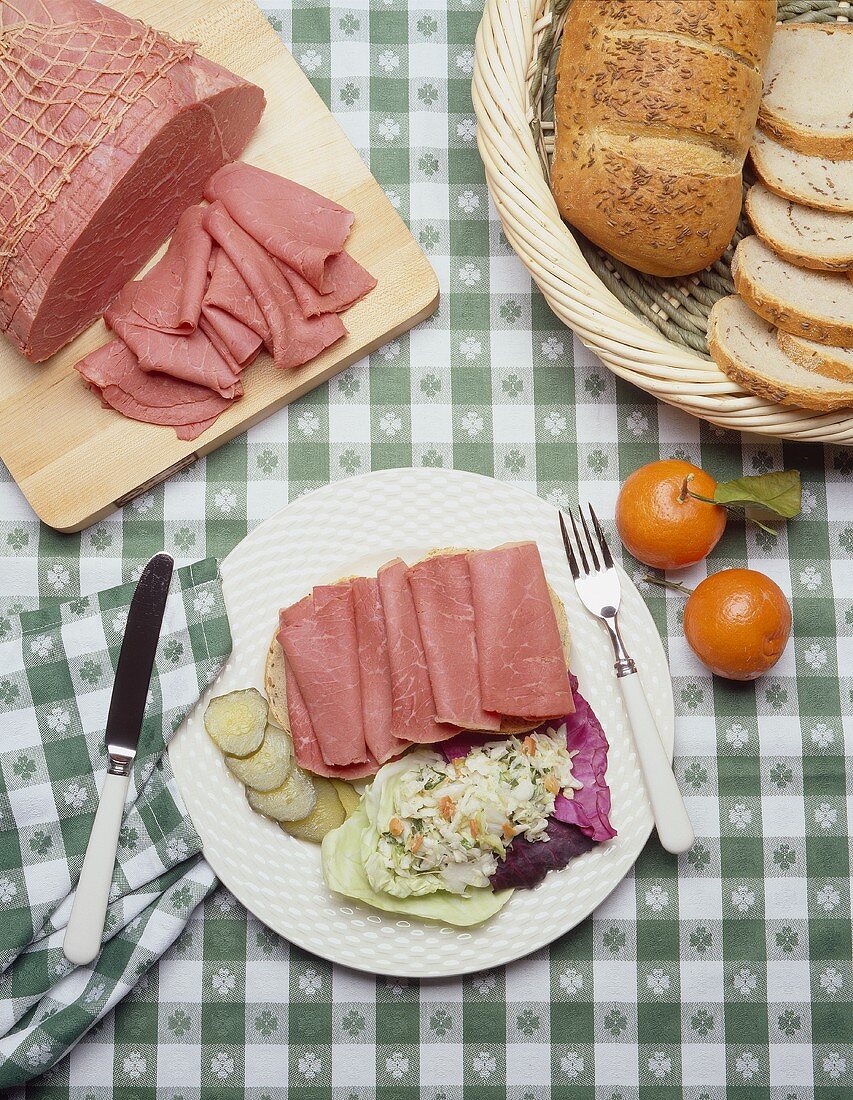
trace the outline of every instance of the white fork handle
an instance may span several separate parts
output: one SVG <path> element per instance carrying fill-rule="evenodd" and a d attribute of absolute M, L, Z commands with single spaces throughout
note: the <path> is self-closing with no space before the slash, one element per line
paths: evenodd
<path fill-rule="evenodd" d="M 685 852 L 693 843 L 695 836 L 692 825 L 638 675 L 633 673 L 618 678 L 634 739 L 659 838 L 664 848 L 674 854 Z"/>
<path fill-rule="evenodd" d="M 64 936 L 63 951 L 67 959 L 76 965 L 84 965 L 93 961 L 100 951 L 121 823 L 130 776 L 107 773 L 85 855 L 72 909 Z"/>

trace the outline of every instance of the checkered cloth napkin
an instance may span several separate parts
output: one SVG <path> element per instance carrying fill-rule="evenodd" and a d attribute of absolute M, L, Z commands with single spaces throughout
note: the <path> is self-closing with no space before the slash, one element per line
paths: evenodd
<path fill-rule="evenodd" d="M 101 954 L 92 966 L 74 968 L 62 954 L 62 941 L 106 769 L 104 731 L 116 664 L 135 584 L 128 584 L 60 605 L 23 613 L 0 643 L 0 1034 L 0 1088 L 22 1083 L 57 1062 L 93 1024 L 117 1003 L 180 933 L 195 906 L 211 892 L 217 881 L 200 854 L 201 842 L 188 817 L 164 750 L 181 721 L 219 672 L 232 647 L 216 560 L 212 558 L 176 571 L 166 609 L 119 845 Z"/>

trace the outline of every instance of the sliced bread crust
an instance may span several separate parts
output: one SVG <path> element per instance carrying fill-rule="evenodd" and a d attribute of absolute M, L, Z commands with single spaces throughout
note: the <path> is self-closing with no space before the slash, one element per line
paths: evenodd
<path fill-rule="evenodd" d="M 753 311 L 778 328 L 820 343 L 844 347 L 853 347 L 853 282 L 844 274 L 805 270 L 779 257 L 757 236 L 743 238 L 736 250 L 732 262 L 732 274 L 736 289 Z"/>
<path fill-rule="evenodd" d="M 794 363 L 817 374 L 846 383 L 853 383 L 853 349 L 834 347 L 824 345 L 778 330 L 776 336 L 780 348 Z"/>
<path fill-rule="evenodd" d="M 746 212 L 757 235 L 779 255 L 795 265 L 816 270 L 845 270 L 853 266 L 853 215 L 836 212 L 817 211 L 774 194 L 759 182 L 750 188 L 746 198 Z"/>
<path fill-rule="evenodd" d="M 853 213 L 853 160 L 834 160 L 825 157 L 803 155 L 787 148 L 763 133 L 756 131 L 750 151 L 751 161 L 757 176 L 770 191 L 806 206 L 820 210 Z"/>
<path fill-rule="evenodd" d="M 838 159 L 853 158 L 853 120 L 850 109 L 853 98 L 853 25 L 834 23 L 788 23 L 776 27 L 764 72 L 764 93 L 759 112 L 759 127 L 790 148 L 809 155 L 823 155 Z"/>
<path fill-rule="evenodd" d="M 813 373 L 799 366 L 785 355 L 777 343 L 774 328 L 751 310 L 740 297 L 733 295 L 719 300 L 712 309 L 709 317 L 708 340 L 713 359 L 726 375 L 749 392 L 770 401 L 820 411 L 826 411 L 853 406 L 853 385 L 846 385 Z"/>

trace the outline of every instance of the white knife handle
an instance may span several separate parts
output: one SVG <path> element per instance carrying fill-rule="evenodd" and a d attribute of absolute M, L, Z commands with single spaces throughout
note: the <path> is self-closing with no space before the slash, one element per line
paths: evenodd
<path fill-rule="evenodd" d="M 638 676 L 635 672 L 618 678 L 632 730 L 636 747 L 660 842 L 667 851 L 676 854 L 686 851 L 694 842 L 695 834 L 683 800 Z"/>
<path fill-rule="evenodd" d="M 63 949 L 66 958 L 76 965 L 84 965 L 93 961 L 100 951 L 116 856 L 119 833 L 130 776 L 107 773 L 85 855 L 72 909 L 64 936 Z"/>

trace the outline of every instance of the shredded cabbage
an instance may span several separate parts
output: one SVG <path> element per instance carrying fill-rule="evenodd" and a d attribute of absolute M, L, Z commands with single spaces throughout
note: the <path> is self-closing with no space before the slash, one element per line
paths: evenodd
<path fill-rule="evenodd" d="M 530 841 L 547 841 L 548 820 L 560 792 L 569 797 L 582 786 L 572 775 L 572 754 L 566 749 L 564 733 L 548 729 L 521 738 L 511 737 L 490 742 L 462 757 L 449 762 L 435 751 L 419 750 L 383 767 L 363 798 L 369 826 L 362 838 L 362 859 L 371 888 L 399 898 L 420 897 L 440 891 L 466 896 L 469 888 L 486 887 L 513 838 L 523 835 Z"/>

